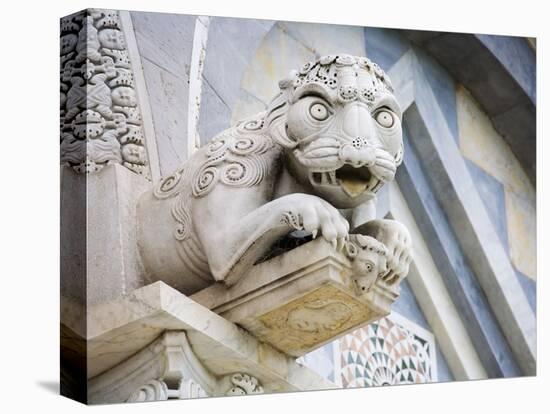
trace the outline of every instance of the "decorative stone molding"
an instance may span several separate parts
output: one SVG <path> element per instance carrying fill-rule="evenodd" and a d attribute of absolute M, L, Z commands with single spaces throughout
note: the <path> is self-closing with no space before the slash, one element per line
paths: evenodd
<path fill-rule="evenodd" d="M 171 399 L 179 399 L 202 398 L 209 396 L 200 385 L 194 380 L 190 378 L 186 378 L 181 380 L 179 387 L 177 390 L 169 389 L 166 383 L 160 380 L 152 380 L 150 381 L 133 392 L 126 402 L 136 402 L 159 401 Z"/>
<path fill-rule="evenodd" d="M 197 398 L 201 398 L 208 397 L 208 395 L 201 385 L 192 379 L 188 378 L 181 381 L 179 389 L 176 398 L 180 399 Z"/>
<path fill-rule="evenodd" d="M 127 401 L 134 402 L 165 400 L 172 398 L 180 399 L 205 397 L 214 394 L 217 389 L 217 379 L 199 360 L 192 349 L 185 332 L 181 331 L 167 331 L 151 344 L 117 365 L 95 376 L 89 380 L 89 402 L 103 403 Z"/>
<path fill-rule="evenodd" d="M 61 19 L 60 76 L 60 95 L 61 163 L 80 173 L 89 173 L 98 171 L 110 163 L 120 163 L 134 172 L 150 179 L 147 152 L 145 148 L 141 114 L 138 105 L 134 77 L 118 12 L 109 10 L 89 9 Z"/>
<path fill-rule="evenodd" d="M 262 394 L 264 391 L 257 378 L 251 376 L 247 374 L 237 373 L 230 376 L 230 381 L 232 386 L 224 395 L 230 396 L 241 395 Z"/>
<path fill-rule="evenodd" d="M 168 388 L 165 382 L 158 380 L 151 380 L 146 384 L 142 386 L 131 394 L 127 401 L 128 402 L 144 402 L 166 400 L 168 399 Z"/>

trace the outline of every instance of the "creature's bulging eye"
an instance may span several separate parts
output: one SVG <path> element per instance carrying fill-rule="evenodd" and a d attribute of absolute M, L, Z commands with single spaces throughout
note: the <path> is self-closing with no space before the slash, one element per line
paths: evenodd
<path fill-rule="evenodd" d="M 391 128 L 394 124 L 394 117 L 392 113 L 386 110 L 379 110 L 375 115 L 375 119 L 377 123 L 386 128 Z"/>
<path fill-rule="evenodd" d="M 318 102 L 311 105 L 309 111 L 311 116 L 315 119 L 321 121 L 323 121 L 327 119 L 329 115 L 329 111 L 326 105 Z"/>

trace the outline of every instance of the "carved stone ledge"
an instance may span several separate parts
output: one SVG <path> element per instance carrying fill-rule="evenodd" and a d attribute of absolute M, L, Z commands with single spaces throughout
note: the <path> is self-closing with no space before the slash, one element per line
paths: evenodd
<path fill-rule="evenodd" d="M 240 328 L 161 282 L 158 282 L 136 290 L 131 294 L 114 301 L 91 306 L 88 313 L 87 330 L 88 399 L 89 403 L 111 403 L 129 401 L 133 402 L 179 398 L 194 398 L 267 392 L 280 392 L 337 388 L 334 384 L 298 363 L 292 358 L 261 342 Z"/>
<path fill-rule="evenodd" d="M 259 339 L 290 355 L 298 357 L 358 327 L 379 319 L 389 314 L 391 305 L 399 296 L 399 283 L 390 284 L 380 276 L 364 291 L 358 289 L 352 260 L 323 239 L 319 238 L 254 266 L 238 284 L 228 288 L 221 284 L 215 284 L 191 296 L 194 300 L 229 320 L 242 326 Z"/>

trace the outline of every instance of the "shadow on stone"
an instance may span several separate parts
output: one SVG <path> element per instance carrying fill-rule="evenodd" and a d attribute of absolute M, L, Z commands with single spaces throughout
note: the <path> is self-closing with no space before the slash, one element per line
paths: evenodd
<path fill-rule="evenodd" d="M 36 383 L 42 388 L 47 391 L 55 394 L 58 395 L 60 394 L 60 385 L 58 381 L 37 381 Z"/>

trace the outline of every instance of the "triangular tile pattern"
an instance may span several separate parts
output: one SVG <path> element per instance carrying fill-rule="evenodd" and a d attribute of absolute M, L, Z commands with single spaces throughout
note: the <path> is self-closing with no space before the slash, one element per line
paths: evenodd
<path fill-rule="evenodd" d="M 383 318 L 378 321 L 356 330 L 340 339 L 342 384 L 344 388 L 430 382 L 432 378 L 431 371 L 430 357 L 433 352 L 428 341 L 411 332 L 387 318 Z"/>

